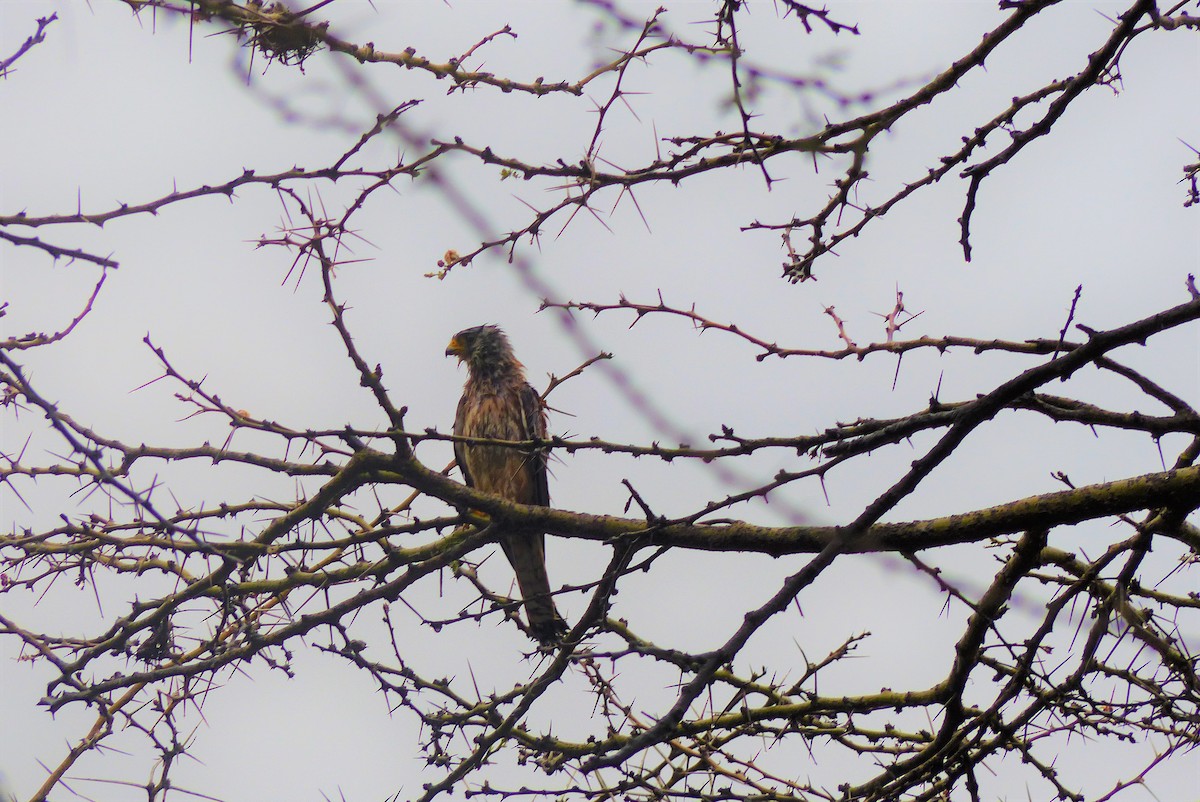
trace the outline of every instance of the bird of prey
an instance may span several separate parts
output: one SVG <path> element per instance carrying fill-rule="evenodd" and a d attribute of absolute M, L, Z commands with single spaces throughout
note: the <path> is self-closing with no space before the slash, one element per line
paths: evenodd
<path fill-rule="evenodd" d="M 452 337 L 445 354 L 467 364 L 468 376 L 457 409 L 453 432 L 456 436 L 511 441 L 545 440 L 547 431 L 546 415 L 539 395 L 525 380 L 523 365 L 515 358 L 506 334 L 496 326 L 484 325 L 463 330 Z M 467 486 L 519 503 L 550 506 L 545 451 L 454 442 L 454 454 Z M 508 528 L 499 534 L 499 541 L 514 571 L 523 599 L 530 632 L 541 643 L 553 643 L 568 629 L 554 606 L 545 563 L 543 532 Z"/>

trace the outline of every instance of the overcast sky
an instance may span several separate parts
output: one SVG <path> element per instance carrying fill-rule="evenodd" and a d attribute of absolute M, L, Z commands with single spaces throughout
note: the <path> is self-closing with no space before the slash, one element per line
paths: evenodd
<path fill-rule="evenodd" d="M 785 256 L 777 234 L 740 228 L 815 213 L 837 173 L 799 157 L 771 165 L 780 180 L 768 191 L 755 168 L 636 190 L 636 201 L 604 195 L 599 217 L 554 218 L 537 244 L 519 244 L 524 271 L 493 252 L 439 280 L 427 277 L 446 250 L 472 251 L 482 236 L 433 181 L 398 180 L 356 217 L 355 262 L 339 270 L 336 288 L 361 351 L 408 414 L 409 429 L 450 429 L 464 372 L 442 352 L 454 331 L 486 321 L 504 326 L 536 387 L 603 349 L 615 357 L 553 393 L 552 432 L 624 442 L 703 442 L 726 424 L 744 436 L 809 434 L 849 419 L 911 414 L 939 389 L 942 401 L 969 400 L 1030 365 L 1018 358 L 923 354 L 841 362 L 756 359 L 748 343 L 677 318 L 574 315 L 537 311 L 544 292 L 553 300 L 667 302 L 789 347 L 836 348 L 840 343 L 824 308 L 833 304 L 858 344 L 880 339 L 898 287 L 915 318 L 904 336 L 1057 337 L 1077 285 L 1084 285 L 1075 318 L 1097 329 L 1118 326 L 1186 300 L 1184 277 L 1200 268 L 1195 210 L 1184 210 L 1180 170 L 1200 144 L 1199 57 L 1193 34 L 1140 39 L 1123 57 L 1120 92 L 1090 89 L 1054 131 L 984 182 L 974 220 L 972 263 L 958 245 L 964 183 L 955 179 L 920 193 L 816 266 L 818 281 L 791 286 L 778 277 Z M 362 158 L 383 165 L 423 141 L 455 137 L 536 163 L 579 160 L 612 83 L 599 80 L 583 98 L 533 98 L 486 89 L 452 96 L 425 74 L 316 54 L 301 71 L 255 60 L 229 36 L 108 1 L 0 2 L 0 58 L 13 52 L 51 11 L 60 17 L 0 87 L 0 215 L 99 211 L 238 176 L 331 164 L 384 109 L 416 97 L 424 103 L 401 117 L 403 136 L 376 139 Z M 386 425 L 329 325 L 316 269 L 299 276 L 285 251 L 255 245 L 287 223 L 279 196 L 262 187 L 93 227 L 39 231 L 64 246 L 86 248 L 118 260 L 90 317 L 63 344 L 22 354 L 35 383 L 66 412 L 111 437 L 166 446 L 224 441 L 227 425 L 188 413 L 167 381 L 137 390 L 161 372 L 143 337 L 233 407 L 298 428 Z M 298 656 L 297 680 L 266 671 L 231 678 L 196 717 L 195 758 L 175 781 L 228 800 L 410 797 L 426 781 L 412 720 L 389 712 L 367 682 L 315 652 Z M 773 92 L 760 99 L 761 128 L 791 135 L 886 104 L 943 70 L 1003 18 L 992 2 L 831 3 L 838 17 L 858 24 L 861 36 L 809 35 L 764 1 L 754 6 L 744 34 L 763 64 L 822 77 L 840 94 L 870 98 L 846 108 L 817 93 Z M 339 2 L 324 10 L 341 38 L 445 59 L 509 23 L 519 35 L 484 47 L 485 69 L 519 79 L 576 80 L 633 39 L 589 9 L 563 3 Z M 846 559 L 820 580 L 798 617 L 752 643 L 752 659 L 829 649 L 851 632 L 873 631 L 856 671 L 833 677 L 851 692 L 935 681 L 946 669 L 924 650 L 948 648 L 962 621 L 940 617 L 936 587 L 883 558 Z M 1046 14 L 946 99 L 897 126 L 872 151 L 867 203 L 886 198 L 1016 96 L 1078 71 L 1110 31 L 1121 4 L 1071 1 Z M 1158 449 L 1144 437 L 1093 433 L 1012 414 L 988 427 L 890 516 L 893 521 L 941 515 L 1060 489 L 1050 472 L 1065 471 L 1077 486 L 1162 469 Z M 678 553 L 624 586 L 614 612 L 683 649 L 711 649 L 800 562 Z M 791 454 L 765 455 L 723 470 L 579 453 L 553 465 L 552 499 L 567 510 L 622 514 L 628 478 L 659 514 L 682 515 L 733 489 L 757 486 L 796 462 Z M 736 127 L 723 70 L 668 56 L 628 72 L 629 98 L 609 116 L 600 156 L 624 168 L 652 160 L 664 137 Z M 17 661 L 14 643 L 0 639 L 0 767 L 18 798 L 26 798 L 92 720 L 85 710 L 47 714 L 38 704 L 50 675 Z M 62 327 L 92 290 L 96 269 L 0 245 L 4 336 Z M 853 463 L 856 468 L 730 511 L 754 522 L 846 522 L 898 478 L 928 439 Z M 531 209 L 559 192 L 552 182 L 501 181 L 496 170 L 459 157 L 440 171 L 486 219 L 490 238 L 527 224 Z M 437 637 L 411 626 L 430 672 L 462 673 L 486 658 L 498 688 L 531 675 L 517 631 L 485 623 L 474 640 L 444 654 Z M 1122 357 L 1196 403 L 1200 350 L 1194 327 Z M 91 592 L 57 587 L 33 610 L 34 599 L 2 598 L 6 614 L 70 632 L 123 606 L 98 611 Z M 132 752 L 79 763 L 73 790 L 92 799 L 131 799 L 137 791 L 84 778 L 143 780 L 150 768 L 142 743 L 117 736 Z M 295 493 L 290 479 L 245 489 L 242 472 L 188 467 L 174 473 L 180 503 Z M 43 525 L 82 502 L 40 486 L 21 490 L 33 513 L 2 490 L 4 528 Z M 589 581 L 608 556 L 602 546 L 557 540 L 548 547 L 553 584 Z M 987 586 L 993 558 L 978 549 L 947 554 L 945 566 L 969 588 Z M 1144 798 L 1174 799 L 1200 771 L 1195 751 L 1164 771 Z M 1128 404 L 1128 388 L 1092 373 L 1076 377 L 1062 392 Z M 53 446 L 31 415 L 3 431 L 3 451 Z M 692 37 L 711 4 L 667 3 L 666 25 Z M 342 209 L 355 187 L 322 185 L 320 203 Z M 450 449 L 430 444 L 418 452 L 429 466 L 444 466 Z M 625 4 L 639 18 L 656 4 Z M 1168 463 L 1181 441 L 1164 440 Z M 497 588 L 506 568 L 493 558 Z"/>

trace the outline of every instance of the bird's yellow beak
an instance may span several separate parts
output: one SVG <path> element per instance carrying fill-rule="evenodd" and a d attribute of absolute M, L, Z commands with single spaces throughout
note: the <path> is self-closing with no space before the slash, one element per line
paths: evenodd
<path fill-rule="evenodd" d="M 450 341 L 445 351 L 445 356 L 457 356 L 461 362 L 466 356 L 466 350 L 465 345 L 462 340 L 455 336 Z"/>

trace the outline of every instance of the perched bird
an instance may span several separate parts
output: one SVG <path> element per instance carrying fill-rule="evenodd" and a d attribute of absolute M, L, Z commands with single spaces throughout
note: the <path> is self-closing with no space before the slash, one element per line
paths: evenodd
<path fill-rule="evenodd" d="M 451 339 L 445 353 L 466 363 L 469 372 L 457 410 L 453 431 L 456 436 L 513 441 L 546 439 L 547 425 L 543 404 L 537 392 L 526 382 L 523 366 L 515 357 L 506 334 L 496 326 L 484 325 L 462 330 Z M 523 504 L 550 506 L 545 451 L 456 442 L 453 450 L 467 486 Z M 511 528 L 499 534 L 499 541 L 514 570 L 523 599 L 530 632 L 541 643 L 555 642 L 568 629 L 555 609 L 545 563 L 543 532 Z"/>

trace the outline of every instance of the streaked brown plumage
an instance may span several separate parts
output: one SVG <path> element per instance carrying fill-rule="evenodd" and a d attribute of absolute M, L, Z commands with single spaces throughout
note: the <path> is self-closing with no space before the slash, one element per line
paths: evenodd
<path fill-rule="evenodd" d="M 545 411 L 538 393 L 526 382 L 522 365 L 515 357 L 506 335 L 497 326 L 485 325 L 461 331 L 452 338 L 445 352 L 467 364 L 469 373 L 455 418 L 454 434 L 458 436 L 515 441 L 546 439 L 547 425 Z M 519 503 L 549 506 L 549 498 L 545 452 L 504 447 L 454 443 L 454 452 L 466 485 Z M 543 531 L 514 530 L 500 533 L 499 541 L 512 566 L 523 598 L 530 631 L 540 642 L 553 642 L 567 630 L 554 605 L 545 564 Z"/>

